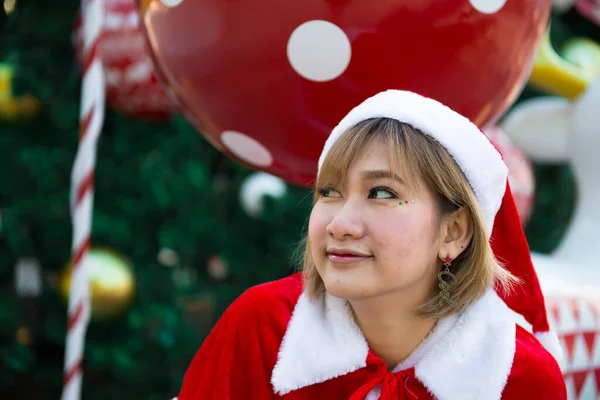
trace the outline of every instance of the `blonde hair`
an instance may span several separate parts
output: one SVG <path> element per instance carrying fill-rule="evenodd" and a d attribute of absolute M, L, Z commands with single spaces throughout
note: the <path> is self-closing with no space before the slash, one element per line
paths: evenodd
<path fill-rule="evenodd" d="M 509 290 L 518 280 L 499 264 L 494 255 L 487 237 L 482 212 L 474 192 L 460 168 L 445 148 L 434 139 L 408 124 L 387 118 L 373 118 L 361 122 L 346 131 L 333 145 L 324 162 L 316 182 L 317 188 L 329 185 L 343 187 L 348 170 L 361 151 L 376 141 L 383 143 L 388 150 L 387 155 L 390 167 L 394 171 L 401 171 L 401 176 L 412 177 L 420 177 L 425 186 L 434 194 L 438 207 L 438 224 L 442 221 L 443 216 L 465 209 L 472 217 L 473 235 L 469 244 L 464 250 L 452 263 L 451 272 L 455 274 L 457 279 L 456 283 L 451 285 L 450 295 L 456 304 L 452 306 L 440 301 L 439 290 L 433 290 L 430 296 L 416 312 L 423 317 L 434 318 L 442 318 L 454 312 L 460 312 L 478 299 L 493 285 L 497 284 L 502 290 Z M 303 240 L 304 252 L 302 265 L 304 285 L 310 298 L 318 298 L 325 290 L 325 286 L 313 262 L 310 241 Z M 419 189 L 416 185 L 419 180 L 413 179 L 406 182 L 409 192 Z M 316 190 L 312 204 L 317 202 L 320 196 Z"/>

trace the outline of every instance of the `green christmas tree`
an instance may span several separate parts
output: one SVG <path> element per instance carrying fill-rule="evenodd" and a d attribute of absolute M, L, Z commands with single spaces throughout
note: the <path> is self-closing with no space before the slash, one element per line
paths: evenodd
<path fill-rule="evenodd" d="M 224 308 L 247 287 L 293 273 L 295 266 L 293 259 L 311 208 L 311 191 L 290 186 L 282 199 L 266 198 L 262 215 L 251 217 L 239 206 L 240 184 L 254 172 L 237 165 L 212 148 L 180 115 L 160 124 L 132 120 L 108 111 L 98 150 L 92 244 L 110 248 L 126 257 L 133 267 L 137 295 L 124 315 L 108 320 L 91 322 L 86 340 L 83 397 L 88 400 L 129 398 L 164 399 L 177 394 L 185 370 L 201 342 Z M 2 222 L 0 233 L 0 394 L 5 398 L 58 399 L 61 392 L 66 319 L 66 309 L 57 280 L 71 256 L 71 221 L 69 213 L 70 174 L 77 146 L 79 123 L 80 76 L 72 50 L 71 35 L 79 0 L 20 2 L 11 13 L 2 16 L 1 61 L 15 68 L 14 93 L 29 93 L 39 99 L 43 109 L 37 117 L 18 122 L 0 121 L 0 206 Z M 536 166 L 537 189 L 535 211 L 526 232 L 533 250 L 548 252 L 560 241 L 572 211 L 576 188 L 567 166 Z M 575 12 L 553 16 L 552 37 L 557 49 L 566 38 L 580 35 L 600 41 L 600 30 Z M 25 257 L 35 257 L 42 267 L 43 289 L 37 296 L 24 297 L 15 287 L 15 265 Z M 227 268 L 227 276 L 211 274 L 207 266 L 216 255 Z M 527 88 L 520 99 L 541 94 Z M 23 339 L 23 327 L 29 336 Z"/>

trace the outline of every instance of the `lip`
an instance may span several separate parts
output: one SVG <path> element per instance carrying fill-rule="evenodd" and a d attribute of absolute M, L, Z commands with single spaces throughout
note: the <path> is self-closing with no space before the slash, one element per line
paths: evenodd
<path fill-rule="evenodd" d="M 333 254 L 331 255 L 346 256 L 367 257 L 371 257 L 368 255 L 351 249 L 343 248 L 328 248 L 327 251 L 328 255 Z"/>
<path fill-rule="evenodd" d="M 331 262 L 337 264 L 348 264 L 358 262 L 367 259 L 373 256 L 368 255 L 349 249 L 328 249 L 327 252 L 328 257 Z"/>

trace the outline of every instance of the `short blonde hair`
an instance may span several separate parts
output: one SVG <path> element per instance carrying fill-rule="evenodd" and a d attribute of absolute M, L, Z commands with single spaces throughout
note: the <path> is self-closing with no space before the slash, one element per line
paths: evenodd
<path fill-rule="evenodd" d="M 387 156 L 392 170 L 401 172 L 401 176 L 418 177 L 435 196 L 438 207 L 438 224 L 443 216 L 464 209 L 471 213 L 473 228 L 473 238 L 466 248 L 452 263 L 451 271 L 458 277 L 456 283 L 451 286 L 450 295 L 456 304 L 452 306 L 442 302 L 438 290 L 433 290 L 430 296 L 416 312 L 423 317 L 434 318 L 442 318 L 452 313 L 462 311 L 478 299 L 493 285 L 498 284 L 503 290 L 509 290 L 518 280 L 499 264 L 493 253 L 485 231 L 485 222 L 477 199 L 469 183 L 460 168 L 445 148 L 434 139 L 409 125 L 389 118 L 372 118 L 359 123 L 345 132 L 333 145 L 324 162 L 316 182 L 317 188 L 329 185 L 343 187 L 350 166 L 364 148 L 377 141 L 383 143 L 388 150 Z M 325 290 L 325 286 L 313 262 L 310 241 L 305 239 L 302 265 L 304 284 L 310 298 L 318 298 Z M 405 180 L 409 191 L 417 190 L 418 179 Z M 320 196 L 316 189 L 313 202 L 317 202 Z"/>

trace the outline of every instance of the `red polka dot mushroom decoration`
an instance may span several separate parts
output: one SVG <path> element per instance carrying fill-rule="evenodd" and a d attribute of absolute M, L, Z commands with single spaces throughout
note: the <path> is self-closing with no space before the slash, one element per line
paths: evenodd
<path fill-rule="evenodd" d="M 138 0 L 143 30 L 161 78 L 169 87 L 186 117 L 209 142 L 232 158 L 256 170 L 262 170 L 298 185 L 309 185 L 314 181 L 319 154 L 331 129 L 351 108 L 375 93 L 390 88 L 411 90 L 444 102 L 482 126 L 494 121 L 510 106 L 524 86 L 532 65 L 537 45 L 545 32 L 551 6 L 551 0 L 412 0 L 376 2 L 353 0 L 247 0 L 242 2 L 226 0 Z"/>
<path fill-rule="evenodd" d="M 533 211 L 535 192 L 535 176 L 532 163 L 526 154 L 515 145 L 501 127 L 493 125 L 486 128 L 484 132 L 500 152 L 508 168 L 508 178 L 515 203 L 523 226 L 527 226 Z"/>

